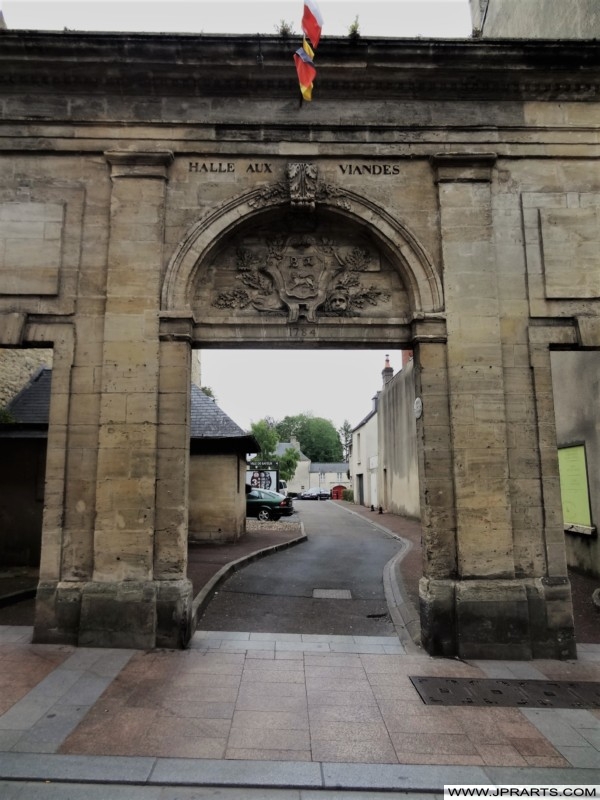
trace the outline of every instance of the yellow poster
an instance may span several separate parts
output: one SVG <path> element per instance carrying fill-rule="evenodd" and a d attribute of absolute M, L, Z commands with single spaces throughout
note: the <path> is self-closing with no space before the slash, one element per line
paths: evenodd
<path fill-rule="evenodd" d="M 570 524 L 591 527 L 591 519 L 585 451 L 584 445 L 559 448 L 558 452 L 563 518 L 565 526 Z"/>

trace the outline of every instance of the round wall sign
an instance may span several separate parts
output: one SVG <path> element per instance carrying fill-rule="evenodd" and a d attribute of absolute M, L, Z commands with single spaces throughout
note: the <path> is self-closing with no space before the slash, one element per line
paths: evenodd
<path fill-rule="evenodd" d="M 421 418 L 423 409 L 423 406 L 422 401 L 420 397 L 417 397 L 414 402 L 414 412 L 415 416 L 417 419 Z"/>

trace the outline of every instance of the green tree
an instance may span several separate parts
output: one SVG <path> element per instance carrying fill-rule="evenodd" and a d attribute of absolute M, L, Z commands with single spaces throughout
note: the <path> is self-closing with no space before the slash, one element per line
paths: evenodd
<path fill-rule="evenodd" d="M 294 448 L 287 448 L 283 454 L 278 457 L 280 478 L 287 481 L 292 479 L 295 473 L 297 465 L 300 459 L 300 452 Z"/>
<path fill-rule="evenodd" d="M 349 461 L 350 452 L 352 443 L 352 427 L 350 422 L 346 419 L 338 431 L 342 444 L 343 460 L 347 462 Z"/>
<path fill-rule="evenodd" d="M 251 424 L 251 432 L 258 442 L 260 447 L 260 460 L 270 461 L 276 458 L 275 453 L 279 438 L 276 428 L 268 419 L 263 419 Z"/>
<path fill-rule="evenodd" d="M 293 416 L 287 416 L 282 420 L 276 423 L 276 427 L 280 440 L 288 442 L 294 437 L 300 441 L 298 434 L 307 417 L 306 413 Z"/>
<path fill-rule="evenodd" d="M 291 480 L 295 472 L 298 463 L 300 459 L 300 452 L 294 448 L 288 447 L 282 455 L 276 455 L 277 446 L 280 440 L 275 422 L 272 418 L 267 417 L 257 422 L 251 424 L 251 432 L 257 440 L 261 448 L 261 452 L 258 460 L 263 461 L 277 461 L 279 465 L 279 478 L 285 480 Z"/>
<path fill-rule="evenodd" d="M 281 422 L 277 423 L 276 427 L 280 440 L 289 442 L 292 436 L 296 437 L 302 451 L 312 462 L 342 462 L 342 444 L 339 436 L 332 422 L 323 418 L 315 417 L 310 413 L 303 413 L 298 415 L 285 417 Z"/>

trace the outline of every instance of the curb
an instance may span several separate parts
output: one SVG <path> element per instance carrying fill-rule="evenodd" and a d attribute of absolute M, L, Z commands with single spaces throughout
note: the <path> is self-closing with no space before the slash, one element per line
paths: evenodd
<path fill-rule="evenodd" d="M 192 605 L 192 619 L 190 639 L 197 627 L 198 616 L 207 606 L 218 586 L 231 575 L 250 563 L 259 559 L 304 542 L 308 538 L 304 531 L 304 525 L 300 521 L 301 535 L 288 541 L 254 551 L 221 567 L 205 585 L 201 591 L 195 596 Z"/>
<path fill-rule="evenodd" d="M 402 549 L 385 564 L 383 572 L 383 581 L 385 597 L 394 627 L 400 640 L 407 650 L 414 652 L 422 652 L 420 640 L 420 620 L 419 613 L 408 596 L 401 581 L 397 580 L 399 564 L 413 547 L 411 542 L 385 527 L 344 506 L 338 504 L 338 507 L 354 515 L 398 541 L 402 544 Z"/>

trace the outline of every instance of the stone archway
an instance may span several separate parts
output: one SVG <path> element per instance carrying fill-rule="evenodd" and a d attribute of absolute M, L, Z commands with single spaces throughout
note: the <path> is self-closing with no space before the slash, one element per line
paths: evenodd
<path fill-rule="evenodd" d="M 426 399 L 417 430 L 424 573 L 419 590 L 423 644 L 430 653 L 468 657 L 569 657 L 574 651 L 569 589 L 560 554 L 552 552 L 546 568 L 538 557 L 528 565 L 519 537 L 525 537 L 531 553 L 545 547 L 550 535 L 540 521 L 523 533 L 514 454 L 510 374 L 503 369 L 501 314 L 495 271 L 493 237 L 489 222 L 494 156 L 468 158 L 448 156 L 431 161 L 440 201 L 440 228 L 445 287 L 431 260 L 410 231 L 384 209 L 353 192 L 319 182 L 314 164 L 288 164 L 288 180 L 247 192 L 216 209 L 190 228 L 170 260 L 163 286 L 161 316 L 161 376 L 178 365 L 180 381 L 174 392 L 186 396 L 190 346 L 210 345 L 351 347 L 393 345 L 410 347 L 415 353 L 416 396 Z M 173 519 L 173 474 L 162 470 L 158 453 L 157 514 L 160 518 L 163 502 Z M 187 479 L 187 438 L 178 453 L 185 470 L 177 475 L 180 538 L 185 522 Z M 155 572 L 160 572 L 167 539 L 157 533 Z M 455 234 L 455 214 L 467 215 L 471 225 Z M 532 503 L 540 504 L 538 475 L 530 478 Z M 522 383 L 529 397 L 535 392 L 534 385 Z M 476 280 L 478 293 L 464 292 Z M 481 377 L 482 352 L 487 376 Z"/>
<path fill-rule="evenodd" d="M 447 370 L 436 363 L 445 346 L 442 282 L 432 259 L 408 228 L 370 200 L 355 193 L 317 182 L 317 169 L 311 164 L 288 165 L 288 181 L 239 195 L 194 224 L 185 235 L 170 260 L 163 285 L 161 319 L 161 372 L 178 368 L 181 382 L 174 390 L 181 396 L 187 391 L 188 378 L 183 368 L 189 357 L 190 346 L 223 346 L 324 347 L 404 346 L 414 350 L 427 373 L 427 391 L 448 409 Z M 452 541 L 457 532 L 452 520 L 454 503 L 451 478 L 445 465 L 426 458 L 426 449 L 433 438 L 450 452 L 451 439 L 447 412 L 442 427 L 439 414 L 418 421 L 420 446 L 419 475 L 428 542 Z M 187 500 L 187 448 L 182 440 L 178 462 L 186 465 L 177 482 L 169 474 L 159 475 L 156 511 L 161 517 L 161 502 L 173 513 L 173 485 L 179 483 L 179 520 L 183 525 Z M 456 546 L 450 542 L 449 571 L 454 566 Z M 428 419 L 435 425 L 434 432 L 424 430 Z M 441 558 L 437 555 L 427 561 L 439 565 Z M 171 487 L 169 493 L 159 491 L 162 485 Z M 436 491 L 443 483 L 444 493 Z"/>

